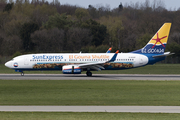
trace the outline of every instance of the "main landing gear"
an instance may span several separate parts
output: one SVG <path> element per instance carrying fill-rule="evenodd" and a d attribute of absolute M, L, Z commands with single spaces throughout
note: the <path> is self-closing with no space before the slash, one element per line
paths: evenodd
<path fill-rule="evenodd" d="M 92 76 L 92 72 L 88 71 L 87 70 L 86 74 L 88 77 Z"/>

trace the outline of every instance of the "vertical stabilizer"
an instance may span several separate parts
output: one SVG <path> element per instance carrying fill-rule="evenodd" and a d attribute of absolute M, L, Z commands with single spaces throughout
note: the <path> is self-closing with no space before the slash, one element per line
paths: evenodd
<path fill-rule="evenodd" d="M 145 53 L 154 54 L 163 54 L 165 50 L 168 39 L 171 26 L 171 23 L 165 23 L 159 30 L 152 38 L 147 44 L 146 46 L 139 50 L 134 51 L 131 53 L 143 53 L 147 54 Z"/>

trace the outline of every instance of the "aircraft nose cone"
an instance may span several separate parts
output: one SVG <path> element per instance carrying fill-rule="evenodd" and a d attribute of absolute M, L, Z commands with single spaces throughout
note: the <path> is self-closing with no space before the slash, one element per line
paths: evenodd
<path fill-rule="evenodd" d="M 5 65 L 6 67 L 11 68 L 12 67 L 12 63 L 9 61 L 5 63 Z"/>

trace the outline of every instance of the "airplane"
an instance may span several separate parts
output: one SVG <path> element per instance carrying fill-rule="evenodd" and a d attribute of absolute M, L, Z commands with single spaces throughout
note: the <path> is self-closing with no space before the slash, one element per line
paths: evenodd
<path fill-rule="evenodd" d="M 92 76 L 92 72 L 90 71 L 98 70 L 96 71 L 105 70 L 119 70 L 126 69 L 135 68 L 155 63 L 163 60 L 168 56 L 174 54 L 169 52 L 165 52 L 165 48 L 167 43 L 170 30 L 171 26 L 171 23 L 164 23 L 164 24 L 146 45 L 142 48 L 138 50 L 127 53 L 119 53 L 119 50 L 114 53 L 110 53 L 112 48 L 108 48 L 110 49 L 105 53 L 51 53 L 29 54 L 18 56 L 7 62 L 5 64 L 6 67 L 13 69 L 17 72 L 21 72 L 21 76 L 25 76 L 24 75 L 23 71 L 38 70 L 42 71 L 45 70 L 62 70 L 63 74 L 81 74 L 82 71 L 87 71 L 86 74 L 88 76 Z"/>

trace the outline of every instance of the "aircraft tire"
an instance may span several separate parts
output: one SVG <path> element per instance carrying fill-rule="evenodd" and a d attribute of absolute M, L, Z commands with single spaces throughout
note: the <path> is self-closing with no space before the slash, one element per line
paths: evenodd
<path fill-rule="evenodd" d="M 21 76 L 24 76 L 24 74 L 25 73 L 21 72 Z"/>
<path fill-rule="evenodd" d="M 92 76 L 92 72 L 88 71 L 87 73 L 86 71 L 86 74 L 88 77 Z"/>

